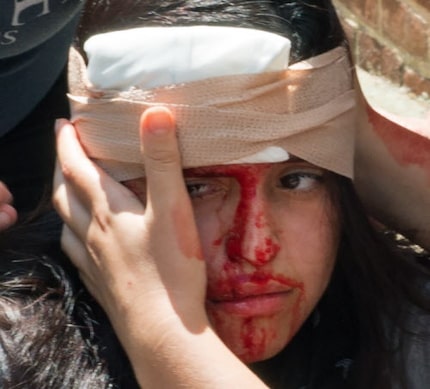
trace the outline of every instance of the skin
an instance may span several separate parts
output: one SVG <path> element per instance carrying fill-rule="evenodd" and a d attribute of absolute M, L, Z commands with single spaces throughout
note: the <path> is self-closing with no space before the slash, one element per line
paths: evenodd
<path fill-rule="evenodd" d="M 328 192 L 328 173 L 297 158 L 284 163 L 270 164 L 215 166 L 188 170 L 184 172 L 192 203 L 193 209 L 207 270 L 208 283 L 206 297 L 206 309 L 211 323 L 220 337 L 239 358 L 246 363 L 262 360 L 275 355 L 285 347 L 306 319 L 321 297 L 329 281 L 334 265 L 338 244 L 338 223 Z M 145 202 L 145 179 L 138 179 L 124 183 Z"/>
<path fill-rule="evenodd" d="M 361 113 L 358 117 L 358 129 L 356 141 L 355 168 L 355 175 L 354 180 L 356 188 L 369 213 L 383 224 L 394 230 L 398 231 L 415 243 L 428 250 L 430 249 L 430 230 L 428 219 L 430 212 L 430 199 L 429 195 L 430 183 L 429 168 L 430 143 L 427 129 L 430 123 L 429 118 L 417 120 L 394 117 L 385 113 L 377 111 L 368 105 L 359 89 L 359 108 Z"/>
<path fill-rule="evenodd" d="M 11 193 L 7 187 L 4 183 L 0 181 L 0 232 L 8 228 L 14 224 L 17 220 L 17 213 L 16 209 L 12 205 L 13 197 Z"/>
<path fill-rule="evenodd" d="M 326 172 L 299 160 L 273 165 L 215 167 L 188 171 L 184 183 L 175 133 L 174 119 L 166 109 L 156 107 L 146 110 L 141 121 L 141 139 L 147 176 L 146 187 L 139 190 L 146 206 L 126 187 L 114 181 L 85 156 L 72 126 L 66 121 L 59 122 L 57 128 L 58 161 L 54 181 L 54 205 L 65 222 L 62 239 L 63 248 L 77 267 L 84 283 L 106 312 L 133 365 L 138 380 L 142 387 L 224 388 L 240 384 L 250 388 L 266 387 L 243 363 L 272 356 L 285 346 L 315 305 L 326 286 L 332 270 L 338 238 L 336 215 L 329 199 Z M 139 185 L 135 184 L 133 190 L 137 193 Z"/>
<path fill-rule="evenodd" d="M 183 180 L 173 118 L 167 109 L 154 107 L 143 113 L 140 132 L 148 183 L 146 207 L 124 186 L 114 181 L 86 157 L 72 125 L 64 120 L 57 123 L 57 141 L 58 161 L 55 173 L 53 203 L 66 224 L 63 230 L 62 241 L 63 248 L 77 268 L 84 283 L 106 312 L 129 358 L 141 387 L 196 388 L 222 388 L 243 385 L 248 388 L 262 388 L 266 387 L 225 345 L 212 329 L 205 308 L 206 277 L 205 262 L 200 259 L 201 251 L 190 200 Z M 182 228 L 187 224 L 188 234 L 178 230 L 177 216 L 178 203 L 181 207 Z"/>
<path fill-rule="evenodd" d="M 146 206 L 127 188 L 111 179 L 85 156 L 72 126 L 66 121 L 60 122 L 57 131 L 58 162 L 54 182 L 54 205 L 65 222 L 62 240 L 63 248 L 77 267 L 84 283 L 107 313 L 117 334 L 127 353 L 141 387 L 198 388 L 224 388 L 239 385 L 249 388 L 266 387 L 231 350 L 245 359 L 249 356 L 261 358 L 271 342 L 261 341 L 254 348 L 254 339 L 263 332 L 256 330 L 263 321 L 271 322 L 261 315 L 256 319 L 240 317 L 240 306 L 234 315 L 221 311 L 219 321 L 209 303 L 226 295 L 241 296 L 230 291 L 241 290 L 242 275 L 263 290 L 275 279 L 295 290 L 287 297 L 295 300 L 286 308 L 296 320 L 291 320 L 283 341 L 287 341 L 311 306 L 310 302 L 325 286 L 323 281 L 315 290 L 307 283 L 304 270 L 330 273 L 331 262 L 329 253 L 337 243 L 336 213 L 331 211 L 325 185 L 317 186 L 321 192 L 320 200 L 291 200 L 283 202 L 286 207 L 299 203 L 295 211 L 314 208 L 313 225 L 319 224 L 320 236 L 312 242 L 333 242 L 322 246 L 327 263 L 317 271 L 310 264 L 293 262 L 295 241 L 282 245 L 278 238 L 295 224 L 278 226 L 272 213 L 285 212 L 289 209 L 273 208 L 279 188 L 269 178 L 273 176 L 262 167 L 253 171 L 252 180 L 258 190 L 241 190 L 241 184 L 250 184 L 242 169 L 206 172 L 198 171 L 186 172 L 189 197 L 182 175 L 173 119 L 167 110 L 155 107 L 146 111 L 142 117 L 140 132 L 148 183 L 143 189 Z M 201 196 L 201 189 L 194 184 L 209 178 L 228 182 L 221 198 Z M 245 244 L 248 228 L 240 227 L 238 221 L 244 215 L 253 217 L 257 233 L 254 237 L 261 238 L 270 230 L 268 239 L 256 239 L 261 248 Z M 237 322 L 234 339 L 239 339 L 237 347 L 232 340 L 227 348 L 213 328 L 226 339 L 222 322 L 229 329 Z M 207 207 L 212 207 L 211 227 L 206 226 L 199 214 Z M 310 234 L 303 232 L 295 238 L 301 240 Z M 276 261 L 284 253 L 288 260 Z M 295 217 L 290 208 L 286 218 Z M 140 185 L 136 184 L 132 191 L 137 193 Z M 212 268 L 221 270 L 218 277 Z M 325 204 L 323 213 L 318 205 Z M 247 201 L 254 196 L 259 201 Z M 201 261 L 210 257 L 213 261 Z M 327 221 L 333 228 L 327 228 Z M 279 332 L 275 338 L 282 338 Z"/>

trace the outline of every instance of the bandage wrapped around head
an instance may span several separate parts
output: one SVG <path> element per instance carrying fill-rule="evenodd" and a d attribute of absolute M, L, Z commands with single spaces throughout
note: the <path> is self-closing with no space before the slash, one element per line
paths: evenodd
<path fill-rule="evenodd" d="M 284 37 L 263 31 L 241 28 L 210 26 L 187 27 L 148 27 L 95 35 L 86 42 L 84 48 L 88 57 L 88 67 L 77 51 L 72 50 L 69 65 L 70 101 L 73 121 L 87 154 L 119 181 L 136 178 L 144 175 L 139 140 L 139 117 L 146 108 L 161 105 L 169 108 L 175 116 L 183 168 L 226 164 L 274 162 L 286 161 L 290 154 L 329 170 L 348 177 L 353 176 L 353 162 L 355 115 L 355 96 L 350 62 L 345 48 L 339 47 L 323 54 L 289 66 L 290 41 Z"/>

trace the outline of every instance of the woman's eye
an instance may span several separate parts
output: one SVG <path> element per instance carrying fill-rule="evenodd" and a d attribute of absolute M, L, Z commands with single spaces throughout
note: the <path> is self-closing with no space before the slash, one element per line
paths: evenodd
<path fill-rule="evenodd" d="M 193 177 L 195 178 L 190 178 L 186 178 L 185 181 L 187 190 L 191 199 L 208 199 L 226 192 L 228 187 L 228 183 L 225 179 L 221 178 L 212 178 L 214 177 L 206 178 Z"/>
<path fill-rule="evenodd" d="M 200 198 L 211 193 L 211 189 L 209 184 L 203 183 L 195 182 L 197 183 L 189 182 L 187 183 L 186 184 L 187 190 L 191 198 Z"/>
<path fill-rule="evenodd" d="M 308 172 L 295 172 L 297 173 L 292 173 L 284 175 L 280 179 L 280 185 L 282 188 L 290 190 L 307 191 L 311 190 L 322 181 L 322 175 Z"/>

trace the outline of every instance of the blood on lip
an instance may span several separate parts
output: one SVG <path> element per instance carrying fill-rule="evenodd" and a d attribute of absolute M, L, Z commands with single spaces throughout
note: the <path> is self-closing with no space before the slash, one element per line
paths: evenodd
<path fill-rule="evenodd" d="M 304 284 L 282 275 L 276 275 L 259 270 L 249 274 L 237 274 L 238 269 L 226 263 L 224 267 L 224 274 L 226 278 L 209 284 L 208 293 L 208 298 L 214 301 L 239 300 L 251 296 L 255 296 L 286 292 L 297 289 L 303 294 Z"/>

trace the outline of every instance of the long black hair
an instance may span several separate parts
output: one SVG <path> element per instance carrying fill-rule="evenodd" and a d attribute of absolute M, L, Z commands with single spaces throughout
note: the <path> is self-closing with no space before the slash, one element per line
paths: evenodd
<path fill-rule="evenodd" d="M 5 389 L 20 388 L 37 389 L 84 388 L 93 389 L 138 388 L 131 367 L 122 349 L 104 312 L 82 285 L 77 271 L 60 248 L 60 238 L 62 222 L 56 213 L 51 210 L 42 214 L 38 214 L 0 234 L 0 388 Z"/>
<path fill-rule="evenodd" d="M 376 227 L 369 218 L 350 180 L 340 177 L 339 182 L 339 206 L 343 224 L 341 244 L 338 255 L 337 268 L 342 274 L 358 326 L 359 346 L 356 374 L 357 387 L 372 387 L 386 389 L 394 387 L 405 388 L 418 388 L 428 386 L 430 377 L 428 370 L 430 363 L 426 350 L 429 346 L 430 300 L 429 288 L 430 274 L 430 256 L 426 251 L 410 242 L 403 236 L 380 226 Z"/>

